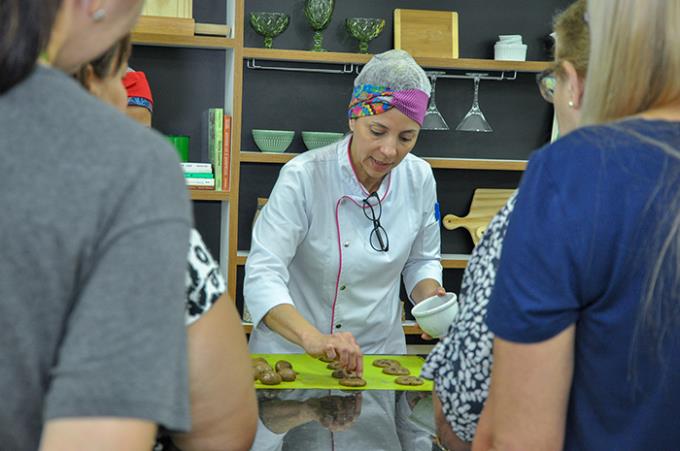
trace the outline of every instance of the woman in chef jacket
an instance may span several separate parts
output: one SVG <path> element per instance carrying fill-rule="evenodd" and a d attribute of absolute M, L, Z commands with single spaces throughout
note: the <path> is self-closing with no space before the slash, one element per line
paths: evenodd
<path fill-rule="evenodd" d="M 431 88 L 425 72 L 406 51 L 392 50 L 373 57 L 356 78 L 348 112 L 350 134 L 337 143 L 307 152 L 293 159 L 283 167 L 274 188 L 253 229 L 251 250 L 246 265 L 244 296 L 254 324 L 249 350 L 255 353 L 305 353 L 339 359 L 347 369 L 361 371 L 361 354 L 404 354 L 406 350 L 399 298 L 401 275 L 411 300 L 416 303 L 431 296 L 444 294 L 441 281 L 439 216 L 434 177 L 428 163 L 410 153 L 415 146 L 425 113 Z"/>

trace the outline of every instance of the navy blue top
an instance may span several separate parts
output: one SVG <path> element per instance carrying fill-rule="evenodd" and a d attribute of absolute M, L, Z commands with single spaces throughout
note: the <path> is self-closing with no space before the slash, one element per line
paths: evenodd
<path fill-rule="evenodd" d="M 675 312 L 676 322 L 670 325 L 661 346 L 649 328 L 635 333 L 650 270 L 659 257 L 663 241 L 671 229 L 671 220 L 678 215 L 680 190 L 680 159 L 662 150 L 664 144 L 677 153 L 680 149 L 680 123 L 636 119 L 578 130 L 537 152 L 532 158 L 522 181 L 517 201 L 504 242 L 500 266 L 488 310 L 487 325 L 497 336 L 512 342 L 532 343 L 547 340 L 571 325 L 576 324 L 574 373 L 570 396 L 565 441 L 566 450 L 670 450 L 680 448 L 680 328 L 677 321 L 680 304 L 677 249 L 662 263 L 661 276 L 665 283 L 655 297 L 654 311 L 657 318 L 669 318 Z"/>

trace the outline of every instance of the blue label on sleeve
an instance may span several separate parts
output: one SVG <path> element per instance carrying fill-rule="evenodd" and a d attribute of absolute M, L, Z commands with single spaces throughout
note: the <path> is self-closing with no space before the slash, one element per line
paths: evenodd
<path fill-rule="evenodd" d="M 434 207 L 434 213 L 436 221 L 439 222 L 441 218 L 440 207 L 440 206 L 439 202 L 435 202 Z"/>

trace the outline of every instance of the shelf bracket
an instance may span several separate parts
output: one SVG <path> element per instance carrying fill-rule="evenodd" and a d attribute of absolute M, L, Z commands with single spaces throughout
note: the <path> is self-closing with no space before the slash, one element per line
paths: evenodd
<path fill-rule="evenodd" d="M 269 66 L 258 65 L 254 58 L 246 59 L 246 66 L 248 69 L 263 70 L 272 70 L 296 72 L 327 73 L 325 74 L 350 74 L 355 73 L 355 63 L 343 64 L 343 69 L 323 69 L 299 67 Z"/>
<path fill-rule="evenodd" d="M 506 76 L 506 71 L 502 71 L 499 75 L 495 76 L 491 76 L 487 73 L 475 72 L 468 72 L 464 75 L 452 74 L 448 74 L 443 71 L 431 71 L 437 73 L 437 78 L 462 79 L 467 79 L 471 80 L 478 76 L 480 80 L 503 81 L 512 81 L 517 79 L 517 71 L 507 72 Z"/>

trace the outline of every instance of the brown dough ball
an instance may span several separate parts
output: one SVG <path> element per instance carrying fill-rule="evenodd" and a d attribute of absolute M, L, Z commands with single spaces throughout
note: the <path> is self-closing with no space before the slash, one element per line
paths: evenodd
<path fill-rule="evenodd" d="M 391 366 L 400 366 L 399 362 L 395 360 L 391 359 L 375 359 L 377 360 L 373 361 L 372 365 L 378 367 L 383 368 Z"/>
<path fill-rule="evenodd" d="M 395 383 L 402 385 L 416 386 L 424 384 L 424 380 L 419 377 L 413 376 L 400 376 L 395 379 Z"/>
<path fill-rule="evenodd" d="M 338 361 L 332 361 L 334 362 L 330 362 L 325 368 L 335 370 L 342 369 L 342 364 Z"/>
<path fill-rule="evenodd" d="M 329 358 L 325 355 L 324 355 L 319 358 L 322 362 L 328 363 L 334 361 L 334 359 L 331 359 Z"/>
<path fill-rule="evenodd" d="M 281 383 L 282 379 L 280 375 L 276 373 L 269 371 L 271 372 L 265 372 L 261 373 L 259 378 L 261 383 L 265 385 L 277 385 Z"/>
<path fill-rule="evenodd" d="M 291 368 L 283 368 L 278 371 L 279 375 L 283 381 L 287 381 L 288 382 L 296 380 L 296 377 L 297 373 Z"/>
<path fill-rule="evenodd" d="M 410 371 L 406 368 L 404 368 L 400 366 L 388 366 L 390 367 L 383 368 L 383 373 L 390 375 L 402 376 L 409 375 Z"/>
<path fill-rule="evenodd" d="M 344 369 L 338 369 L 334 371 L 333 370 L 332 376 L 333 378 L 340 379 L 346 378 L 348 375 Z"/>
<path fill-rule="evenodd" d="M 254 358 L 253 357 L 252 362 L 254 366 L 257 362 L 267 363 L 267 362 L 264 358 L 260 357 L 256 357 L 258 358 Z"/>
<path fill-rule="evenodd" d="M 366 381 L 363 379 L 356 376 L 351 376 L 353 377 L 349 377 L 341 379 L 340 378 L 339 384 L 344 386 L 353 387 L 361 387 L 366 385 Z"/>
<path fill-rule="evenodd" d="M 275 363 L 275 369 L 278 373 L 281 369 L 285 368 L 289 368 L 292 369 L 292 365 L 287 361 L 283 360 L 280 360 Z"/>

